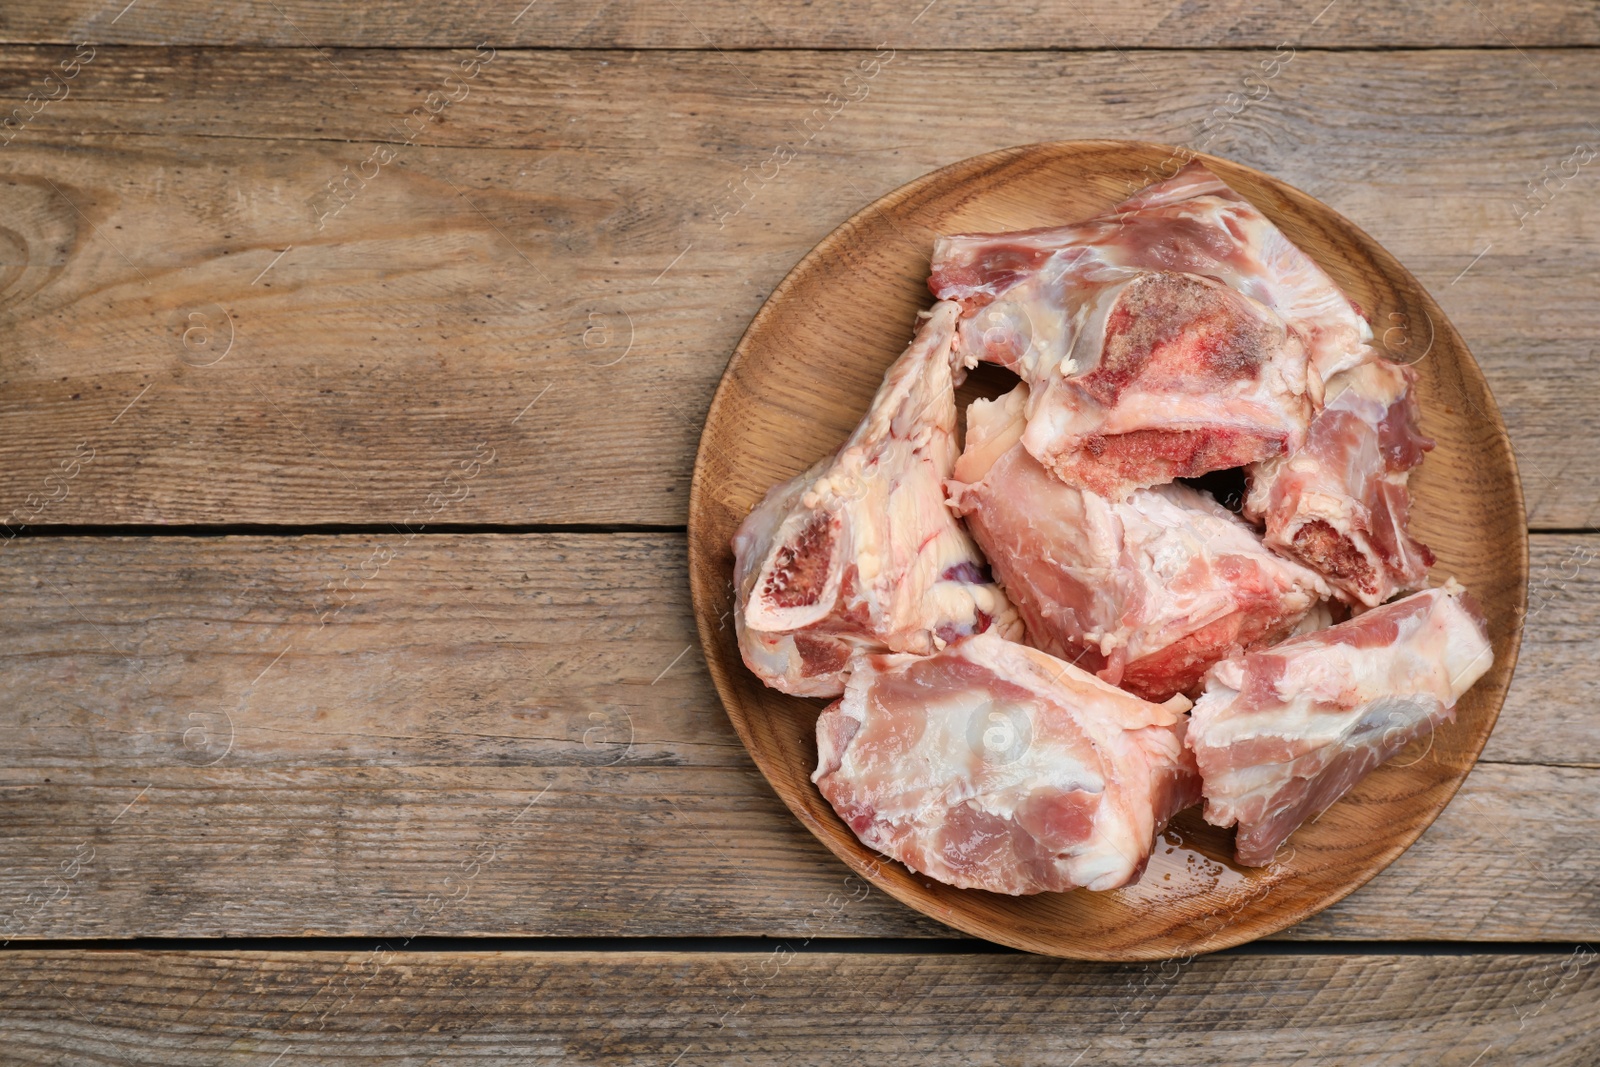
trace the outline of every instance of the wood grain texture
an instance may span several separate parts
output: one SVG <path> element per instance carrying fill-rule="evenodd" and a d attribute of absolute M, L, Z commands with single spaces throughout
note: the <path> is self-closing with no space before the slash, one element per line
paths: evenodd
<path fill-rule="evenodd" d="M 1600 546 L 1588 536 L 1535 536 L 1534 564 L 1530 569 L 1529 599 L 1517 679 L 1495 734 L 1485 752 L 1486 758 L 1600 767 L 1600 729 L 1589 709 L 1600 703 L 1600 674 L 1593 667 L 1595 643 L 1585 633 L 1600 613 Z"/>
<path fill-rule="evenodd" d="M 0 164 L 0 519 L 32 523 L 311 522 L 683 522 L 694 445 L 714 384 L 745 325 L 786 270 L 839 222 L 886 191 L 956 159 L 1011 144 L 1070 136 L 1136 137 L 1199 146 L 1261 168 L 1322 199 L 1373 234 L 1433 291 L 1482 364 L 1513 434 L 1533 525 L 1564 529 L 1593 526 L 1600 504 L 1589 407 L 1600 381 L 1596 170 L 1558 177 L 1576 144 L 1596 142 L 1600 73 L 1584 51 L 1300 52 L 1263 83 L 1264 52 L 1010 53 L 900 52 L 868 82 L 860 69 L 875 53 L 499 53 L 464 83 L 459 52 L 101 49 L 57 100 L 9 136 Z M 73 50 L 15 47 L 0 52 L 0 94 L 20 104 Z M 405 145 L 396 126 L 450 77 L 468 92 Z M 482 447 L 497 456 L 464 498 L 440 483 Z M 1395 343 L 1425 346 L 1423 323 L 1379 322 Z M 64 489 L 56 475 L 81 444 L 96 453 Z M 369 182 L 354 177 L 382 150 L 397 153 Z M 1251 74 L 1268 94 L 1232 114 Z M 334 211 L 326 183 L 348 180 L 347 207 Z M 799 150 L 768 182 L 778 146 Z M 827 100 L 866 92 L 831 118 Z M 230 315 L 234 346 L 208 367 L 225 340 Z"/>
<path fill-rule="evenodd" d="M 9 937 L 487 934 L 654 936 L 948 936 L 948 931 L 876 891 L 850 896 L 858 885 L 788 812 L 755 770 L 718 703 L 695 640 L 682 534 L 601 535 L 16 539 L 0 550 L 0 731 L 8 738 L 0 778 L 0 907 Z M 1589 763 L 1586 768 L 1480 763 L 1439 821 L 1393 866 L 1345 901 L 1285 933 L 1295 939 L 1578 940 L 1600 937 L 1600 727 L 1583 709 L 1600 684 L 1595 566 L 1584 564 L 1600 537 L 1538 536 L 1523 662 L 1489 750 L 1499 759 Z"/>
<path fill-rule="evenodd" d="M 795 6 L 769 0 L 752 4 L 718 0 L 681 7 L 631 1 L 598 7 L 573 0 L 542 0 L 537 6 L 481 0 L 455 0 L 422 6 L 386 0 L 375 3 L 247 0 L 220 10 L 200 0 L 168 0 L 132 8 L 83 0 L 53 4 L 24 0 L 0 11 L 0 41 L 156 44 L 400 47 L 472 46 L 486 39 L 500 47 L 749 49 L 754 48 L 868 48 L 885 41 L 903 48 L 1185 48 L 1274 46 L 1285 39 L 1303 47 L 1558 46 L 1600 43 L 1600 27 L 1581 3 L 1448 0 L 1423 6 L 1388 0 L 1379 3 L 1265 5 L 1244 0 L 1134 4 L 1089 0 L 1071 4 L 978 3 L 973 0 L 826 2 Z"/>
<path fill-rule="evenodd" d="M 1180 165 L 1172 146 L 1097 140 L 1036 145 L 975 157 L 923 178 L 870 205 L 819 244 L 776 289 L 739 344 L 710 408 L 696 465 L 689 524 L 690 578 L 707 662 L 730 717 L 757 764 L 792 811 L 843 861 L 897 899 L 964 931 L 1022 949 L 1078 959 L 1147 959 L 1227 947 L 1280 930 L 1340 900 L 1395 859 L 1443 809 L 1485 745 L 1509 686 L 1526 610 L 1527 538 L 1518 476 L 1498 410 L 1470 353 L 1428 293 L 1381 246 L 1326 206 L 1265 175 L 1216 158 L 1198 157 L 1322 266 L 1350 299 L 1382 322 L 1390 316 L 1434 324 L 1429 354 L 1413 362 L 1421 426 L 1436 447 L 1411 480 L 1411 529 L 1438 556 L 1433 580 L 1459 579 L 1483 605 L 1494 650 L 1493 665 L 1456 705 L 1454 721 L 1357 783 L 1340 802 L 1298 829 L 1281 854 L 1262 869 L 1234 869 L 1230 834 L 1179 819 L 1186 848 L 1155 852 L 1139 883 L 1104 893 L 1047 893 L 1020 897 L 958 889 L 890 863 L 859 839 L 810 781 L 817 762 L 816 713 L 826 701 L 798 699 L 768 688 L 744 665 L 734 632 L 720 623 L 734 608 L 731 536 L 771 487 L 795 477 L 835 449 L 866 412 L 887 367 L 902 349 L 926 297 L 926 252 L 940 233 L 996 233 L 1062 225 L 1103 215 L 1155 173 Z M 1222 933 L 1209 921 L 1221 911 L 1229 917 Z"/>
<path fill-rule="evenodd" d="M 849 955 L 795 952 L 782 943 L 769 951 L 737 953 L 421 953 L 394 951 L 281 953 L 25 952 L 0 961 L 0 1030 L 10 1063 L 270 1067 L 275 1057 L 334 1065 L 463 1063 L 507 1066 L 533 1063 L 790 1065 L 914 1061 L 934 1065 L 1076 1064 L 1081 1065 L 1350 1065 L 1514 1063 L 1531 1067 L 1588 1067 L 1600 1053 L 1600 967 L 1592 950 L 1533 955 L 1213 957 L 1167 967 L 1087 965 L 1014 955 Z"/>
<path fill-rule="evenodd" d="M 680 534 L 412 537 L 421 523 L 683 523 L 698 430 L 727 356 L 768 293 L 807 250 L 863 204 L 948 162 L 1008 145 L 1067 137 L 1131 137 L 1208 147 L 1307 189 L 1373 233 L 1428 285 L 1481 361 L 1514 436 L 1531 526 L 1559 530 L 1600 526 L 1591 408 L 1600 383 L 1596 172 L 1551 180 L 1578 144 L 1599 141 L 1600 74 L 1582 46 L 1600 43 L 1600 25 L 1582 4 L 1496 0 L 1265 5 L 1249 0 L 781 4 L 487 1 L 0 2 L 0 523 L 397 523 L 393 536 L 0 540 L 0 937 L 330 934 L 475 934 L 918 938 L 946 953 L 952 931 L 859 884 L 791 817 L 756 771 L 720 708 L 695 637 Z M 1133 967 L 1086 966 L 1004 955 L 245 952 L 0 952 L 0 1061 L 32 1064 L 561 1063 L 949 1063 L 1586 1064 L 1597 1060 L 1594 962 L 1586 956 L 1263 955 Z M 1600 741 L 1596 537 L 1538 536 L 1520 670 L 1485 759 L 1435 826 L 1378 879 L 1281 938 L 1576 940 L 1600 938 Z M 449 76 L 470 92 L 417 131 L 399 127 Z M 841 113 L 827 115 L 880 43 L 898 54 Z M 83 40 L 99 42 L 61 99 L 28 118 Z M 1231 114 L 1276 48 L 1296 50 L 1264 97 Z M 464 84 L 462 61 L 480 41 L 501 50 Z M 779 145 L 800 150 L 772 181 L 762 169 Z M 351 177 L 391 150 L 377 177 Z"/>
<path fill-rule="evenodd" d="M 951 937 L 952 933 L 881 893 L 871 892 L 795 821 L 751 767 L 453 767 L 437 757 L 416 767 L 153 768 L 122 774 L 54 768 L 4 774 L 9 819 L 0 841 L 3 938 L 335 936 L 620 936 Z M 1351 897 L 1277 936 L 1297 940 L 1567 941 L 1600 938 L 1600 897 L 1593 874 L 1600 859 L 1600 782 L 1593 770 L 1481 763 L 1444 814 L 1405 855 Z M 1197 921 L 1207 935 L 1226 940 L 1237 912 L 1277 897 L 1217 871 L 1226 882 L 1218 911 Z M 1160 850 L 1194 843 L 1172 835 Z"/>

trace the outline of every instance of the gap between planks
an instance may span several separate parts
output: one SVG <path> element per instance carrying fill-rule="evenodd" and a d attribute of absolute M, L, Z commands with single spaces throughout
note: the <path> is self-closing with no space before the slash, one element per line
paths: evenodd
<path fill-rule="evenodd" d="M 401 522 L 376 522 L 372 523 L 271 524 L 255 523 L 179 524 L 67 524 L 18 527 L 0 541 L 16 538 L 154 538 L 253 537 L 487 535 L 590 534 L 686 534 L 688 528 L 682 524 L 619 523 L 535 523 L 513 524 L 475 523 L 432 523 L 409 526 Z"/>
<path fill-rule="evenodd" d="M 281 45 L 260 41 L 225 44 L 134 42 L 96 42 L 94 48 L 120 51 L 157 50 L 177 52 L 257 51 L 279 53 L 442 53 L 472 51 L 472 44 L 381 44 Z M 1267 44 L 1213 43 L 1188 46 L 1162 45 L 1099 45 L 1058 45 L 1036 44 L 963 48 L 951 46 L 895 46 L 896 53 L 917 54 L 957 53 L 965 55 L 1044 53 L 1074 54 L 1271 53 L 1275 47 Z M 872 52 L 876 46 L 864 38 L 862 43 L 839 45 L 814 44 L 683 47 L 667 45 L 572 44 L 495 46 L 497 54 L 592 53 L 697 53 L 731 55 L 778 53 L 835 53 Z M 1513 43 L 1417 44 L 1387 45 L 1363 42 L 1340 45 L 1295 45 L 1297 54 L 1377 54 L 1443 52 L 1579 52 L 1600 50 L 1600 44 L 1584 42 L 1519 46 Z M 0 39 L 0 49 L 53 48 L 71 47 L 80 41 L 76 36 L 70 40 Z"/>
<path fill-rule="evenodd" d="M 20 527 L 1 537 L 0 541 L 18 538 L 145 538 L 272 537 L 426 535 L 647 534 L 687 534 L 686 524 L 614 523 L 526 523 L 522 524 L 468 523 L 420 524 L 412 528 L 401 522 L 275 524 L 263 523 L 166 524 L 81 524 L 39 525 Z M 1530 535 L 1600 536 L 1600 527 L 1551 529 L 1529 526 Z"/>
<path fill-rule="evenodd" d="M 507 936 L 439 936 L 403 938 L 335 936 L 267 937 L 155 937 L 15 940 L 0 945 L 0 960 L 7 954 L 38 951 L 177 952 L 356 952 L 380 947 L 395 951 L 439 953 L 478 952 L 527 952 L 605 954 L 648 952 L 703 953 L 769 953 L 776 945 L 798 954 L 917 955 L 1033 955 L 997 943 L 968 938 L 866 937 L 807 938 L 791 936 L 611 937 Z M 1322 942 L 1278 941 L 1269 937 L 1205 955 L 1212 958 L 1244 956 L 1393 956 L 1566 955 L 1595 951 L 1591 943 L 1560 941 L 1437 941 L 1360 939 Z"/>

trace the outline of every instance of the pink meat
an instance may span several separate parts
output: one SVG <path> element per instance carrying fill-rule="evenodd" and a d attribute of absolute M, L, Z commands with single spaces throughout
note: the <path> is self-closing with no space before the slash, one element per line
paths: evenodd
<path fill-rule="evenodd" d="M 1434 445 L 1419 432 L 1416 402 L 1411 389 L 1416 372 L 1385 361 L 1369 350 L 1367 361 L 1336 376 L 1328 385 L 1328 403 L 1312 422 L 1303 443 L 1286 456 L 1265 461 L 1251 470 L 1251 487 L 1244 513 L 1266 524 L 1266 543 L 1316 568 L 1351 601 L 1374 607 L 1398 593 L 1421 588 L 1434 559 L 1429 549 L 1409 535 L 1409 472 Z"/>
<path fill-rule="evenodd" d="M 1076 888 L 1109 889 L 1137 880 L 1149 858 L 1155 836 L 1172 815 L 1199 800 L 1198 780 L 1182 742 L 1184 698 L 1159 706 L 1129 695 L 1045 653 L 1004 640 L 991 631 L 952 644 L 931 658 L 889 653 L 856 657 L 843 698 L 820 716 L 817 725 L 819 759 L 813 782 L 863 842 L 913 869 L 955 886 L 1017 895 Z"/>
<path fill-rule="evenodd" d="M 1366 612 L 1346 622 L 1294 638 L 1272 648 L 1232 657 L 1213 667 L 1191 717 L 1185 742 L 1195 755 L 1203 782 L 1206 820 L 1218 826 L 1237 826 L 1236 855 L 1242 865 L 1263 866 L 1298 827 L 1333 804 L 1375 767 L 1452 716 L 1459 697 L 1491 666 L 1493 655 L 1481 614 L 1458 584 L 1452 582 Z"/>
<path fill-rule="evenodd" d="M 1020 633 L 1020 623 L 999 589 L 989 580 L 982 556 L 946 506 L 942 484 L 956 459 L 953 345 L 957 311 L 953 303 L 934 306 L 912 343 L 890 368 L 865 418 L 838 452 L 791 481 L 773 488 L 734 535 L 736 607 L 735 625 L 744 661 L 766 684 L 795 695 L 836 696 L 844 690 L 844 671 L 852 655 L 862 650 L 931 653 L 948 641 L 995 626 L 1008 635 Z"/>
<path fill-rule="evenodd" d="M 1053 474 L 1074 485 L 1119 499 L 1134 488 L 1272 459 L 1298 447 L 1330 376 L 1358 362 L 1371 329 L 1328 276 L 1249 203 L 1197 163 L 1169 181 L 1153 186 L 1100 218 L 1069 226 L 1013 233 L 945 236 L 936 243 L 929 285 L 937 297 L 957 301 L 963 310 L 955 350 L 967 366 L 985 360 L 1011 368 L 1031 386 L 1023 446 Z"/>
<path fill-rule="evenodd" d="M 1121 503 L 1066 484 L 1051 475 L 1019 444 L 1027 389 L 1025 385 L 995 402 L 975 401 L 968 409 L 967 446 L 950 484 L 951 503 L 991 561 L 998 580 L 1022 616 L 1028 643 L 1090 670 L 1145 699 L 1160 701 L 1179 693 L 1194 694 L 1205 671 L 1222 657 L 1283 638 L 1330 590 L 1314 571 L 1267 551 L 1255 531 L 1202 492 L 1178 484 L 1132 491 Z"/>

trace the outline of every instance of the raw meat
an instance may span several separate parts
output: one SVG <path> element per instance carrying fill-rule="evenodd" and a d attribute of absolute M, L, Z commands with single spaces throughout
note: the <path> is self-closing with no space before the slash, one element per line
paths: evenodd
<path fill-rule="evenodd" d="M 861 650 L 930 653 L 956 638 L 995 626 L 1008 635 L 1020 633 L 1020 621 L 988 574 L 982 557 L 946 505 L 942 483 L 956 459 L 953 337 L 958 308 L 947 303 L 934 306 L 907 351 L 890 367 L 866 417 L 838 452 L 788 483 L 775 487 L 747 518 L 734 537 L 737 634 L 745 663 L 767 684 L 793 695 L 836 696 L 843 691 L 843 672 L 852 655 Z"/>
<path fill-rule="evenodd" d="M 1008 366 L 1031 385 L 1024 445 L 1049 471 L 1072 484 L 1117 498 L 1136 488 L 1270 459 L 1297 447 L 1330 376 L 1359 362 L 1371 328 L 1329 277 L 1253 206 L 1196 162 L 1169 181 L 1148 188 L 1105 216 L 1069 226 L 1016 233 L 942 237 L 936 243 L 929 285 L 936 296 L 962 305 L 956 350 L 967 366 L 982 360 Z"/>
<path fill-rule="evenodd" d="M 991 561 L 996 577 L 1024 620 L 1028 643 L 1090 670 L 1145 699 L 1160 701 L 1178 693 L 1194 694 L 1206 669 L 1229 654 L 1282 639 L 1330 590 L 1316 573 L 1267 550 L 1254 530 L 1201 491 L 1179 484 L 1135 490 L 1119 503 L 1053 478 L 1019 443 L 1028 386 L 1022 385 L 996 402 L 974 401 L 967 413 L 967 446 L 949 483 L 951 503 Z"/>
<path fill-rule="evenodd" d="M 1104 891 L 1137 880 L 1149 858 L 1154 837 L 1172 815 L 1197 801 L 1200 788 L 1182 741 L 1183 697 L 1162 706 L 1142 701 L 1046 654 L 1002 639 L 992 631 L 954 643 L 934 657 L 884 654 L 857 657 L 843 698 L 822 714 L 817 723 L 819 762 L 812 781 L 863 842 L 922 873 L 956 886 L 1016 895 L 1083 887 Z"/>
<path fill-rule="evenodd" d="M 1454 581 L 1374 609 L 1328 629 L 1296 637 L 1273 648 L 1230 658 L 1211 669 L 1205 691 L 1194 708 L 1185 741 L 1195 754 L 1204 784 L 1206 820 L 1217 826 L 1237 825 L 1236 854 L 1241 865 L 1264 866 L 1293 831 L 1335 802 L 1368 773 L 1414 739 L 1453 718 L 1456 701 L 1490 666 L 1494 657 L 1480 612 Z"/>
<path fill-rule="evenodd" d="M 1408 533 L 1409 472 L 1434 445 L 1419 432 L 1413 369 L 1391 363 L 1371 352 L 1366 362 L 1338 374 L 1328 385 L 1328 402 L 1311 424 L 1304 442 L 1289 455 L 1266 460 L 1251 471 L 1251 490 L 1243 506 L 1247 515 L 1266 524 L 1266 543 L 1315 568 L 1351 600 L 1373 607 L 1399 593 L 1423 587 L 1433 554 Z"/>

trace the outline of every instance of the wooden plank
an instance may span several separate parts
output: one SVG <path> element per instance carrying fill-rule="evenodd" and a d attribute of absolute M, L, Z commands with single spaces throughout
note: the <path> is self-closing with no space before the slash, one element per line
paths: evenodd
<path fill-rule="evenodd" d="M 954 936 L 952 931 L 863 886 L 794 819 L 753 771 L 716 767 L 431 766 L 201 769 L 155 767 L 114 777 L 102 768 L 3 773 L 9 815 L 0 844 L 1 938 L 320 936 Z M 1290 940 L 1586 940 L 1600 936 L 1600 901 L 1593 873 L 1600 860 L 1600 773 L 1591 770 L 1481 763 L 1445 814 L 1399 861 L 1343 902 L 1280 935 Z M 1222 915 L 1256 897 L 1243 883 L 1217 905 Z"/>
<path fill-rule="evenodd" d="M 489 1065 L 567 1062 L 590 1064 L 796 1064 L 915 1061 L 934 1065 L 1035 1063 L 1184 1065 L 1433 1064 L 1456 1067 L 1490 1063 L 1584 1067 L 1600 1056 L 1600 970 L 1590 949 L 1523 955 L 1395 956 L 1273 954 L 1217 957 L 1136 967 L 1071 964 L 1023 955 L 857 955 L 798 951 L 783 943 L 759 952 L 474 953 L 393 951 L 284 953 L 28 951 L 0 961 L 1 1025 L 10 1064 L 266 1065 L 301 1058 L 324 1064 L 456 1062 Z"/>
<path fill-rule="evenodd" d="M 0 937 L 473 934 L 947 936 L 945 929 L 858 885 L 780 804 L 739 747 L 704 673 L 690 618 L 680 534 L 599 535 L 17 539 L 0 551 L 0 729 L 8 739 L 0 786 L 8 811 L 0 836 Z M 1594 691 L 1595 568 L 1575 564 L 1600 537 L 1535 537 L 1535 592 L 1520 675 L 1491 747 L 1501 760 L 1551 758 L 1588 767 L 1482 762 L 1444 815 L 1402 859 L 1349 899 L 1290 932 L 1296 938 L 1575 940 L 1599 936 L 1600 746 L 1585 695 Z"/>
<path fill-rule="evenodd" d="M 1530 538 L 1530 568 L 1528 614 L 1524 624 L 1524 638 L 1510 695 L 1483 755 L 1484 759 L 1600 767 L 1600 727 L 1590 709 L 1600 704 L 1600 667 L 1595 666 L 1593 629 L 1600 623 L 1600 543 L 1590 535 L 1535 535 Z"/>
<path fill-rule="evenodd" d="M 1589 356 L 1600 318 L 1591 280 L 1600 270 L 1600 200 L 1575 145 L 1595 143 L 1600 76 L 1586 51 L 1300 52 L 1264 73 L 1272 53 L 634 52 L 437 52 L 100 48 L 67 85 L 69 94 L 7 134 L 0 335 L 0 505 L 11 523 L 332 522 L 681 522 L 699 423 L 727 355 L 759 303 L 801 254 L 858 207 L 927 170 L 1002 145 L 1072 136 L 1141 138 L 1203 146 L 1271 172 L 1323 199 L 1373 233 L 1434 291 L 1488 373 L 1518 448 L 1533 525 L 1558 530 L 1593 526 L 1600 494 L 1587 410 L 1600 368 Z M 1 65 L 19 97 L 73 54 L 70 49 L 8 47 Z M 1424 358 L 1426 324 L 1379 321 L 1395 351 Z M 928 107 L 928 85 L 964 107 Z"/>
<path fill-rule="evenodd" d="M 211 708 L 212 733 L 224 733 L 223 708 L 269 706 L 274 734 L 252 739 L 267 760 L 382 760 L 396 740 L 434 731 L 438 708 L 448 708 L 457 725 L 452 757 L 471 763 L 569 756 L 594 715 L 649 715 L 650 762 L 731 764 L 727 752 L 741 752 L 704 670 L 684 579 L 684 539 L 676 534 L 586 535 L 141 539 L 25 538 L 0 546 L 0 704 L 12 715 L 28 714 L 26 734 L 14 736 L 7 754 L 16 768 L 90 760 L 135 767 L 181 752 L 190 712 Z M 1592 535 L 1534 535 L 1529 615 L 1512 691 L 1483 756 L 1487 761 L 1600 767 L 1600 726 L 1586 710 L 1600 701 L 1600 666 L 1589 653 L 1600 636 L 1600 539 Z M 280 736 L 305 713 L 307 696 L 339 716 L 338 749 L 322 748 L 317 733 Z M 145 747 L 96 741 L 97 724 L 120 736 L 141 708 Z M 552 715 L 582 727 L 573 737 L 540 727 Z M 221 753 L 211 740 L 186 762 L 203 763 Z M 501 727 L 508 720 L 531 724 L 520 740 Z M 413 679 L 406 686 L 383 684 L 395 674 Z"/>
<path fill-rule="evenodd" d="M 888 41 L 897 47 L 987 49 L 1272 47 L 1286 40 L 1305 47 L 1554 46 L 1600 43 L 1600 28 L 1581 4 L 1542 0 L 1519 5 L 1493 1 L 1448 0 L 1419 7 L 1394 0 L 1374 3 L 1261 5 L 1243 0 L 1216 0 L 1200 5 L 1132 4 L 1101 0 L 1062 5 L 1031 5 L 1012 0 L 983 5 L 972 0 L 829 2 L 796 7 L 774 1 L 746 4 L 715 0 L 683 8 L 628 1 L 597 8 L 574 0 L 544 0 L 535 7 L 478 0 L 455 0 L 420 6 L 389 0 L 363 4 L 292 0 L 239 3 L 224 18 L 201 0 L 172 0 L 140 6 L 68 0 L 60 4 L 16 2 L 0 13 L 0 41 L 156 44 L 400 47 L 472 46 L 487 39 L 503 47 L 624 48 L 860 48 Z"/>

